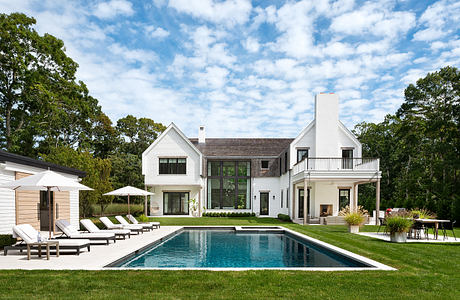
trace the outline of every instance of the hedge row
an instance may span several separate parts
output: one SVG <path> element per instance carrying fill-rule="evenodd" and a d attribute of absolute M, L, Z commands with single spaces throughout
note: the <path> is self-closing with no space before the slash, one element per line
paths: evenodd
<path fill-rule="evenodd" d="M 206 212 L 201 215 L 204 217 L 254 217 L 255 215 L 255 213 L 243 212 L 210 212 L 206 213 Z"/>

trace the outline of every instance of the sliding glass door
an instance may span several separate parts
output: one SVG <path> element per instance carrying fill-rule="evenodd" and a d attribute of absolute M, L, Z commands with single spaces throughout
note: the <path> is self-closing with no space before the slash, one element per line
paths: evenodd
<path fill-rule="evenodd" d="M 166 215 L 189 215 L 189 192 L 163 192 L 163 213 Z"/>

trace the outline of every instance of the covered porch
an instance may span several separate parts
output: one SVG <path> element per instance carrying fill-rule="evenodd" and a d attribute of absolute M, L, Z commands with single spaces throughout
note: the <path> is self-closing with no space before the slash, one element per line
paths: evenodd
<path fill-rule="evenodd" d="M 335 223 L 342 224 L 335 219 L 330 216 L 337 216 L 342 208 L 349 206 L 352 211 L 356 211 L 359 204 L 358 193 L 359 185 L 366 184 L 376 184 L 376 193 L 375 197 L 376 205 L 376 211 L 380 210 L 380 177 L 365 180 L 361 179 L 347 180 L 338 178 L 324 179 L 317 179 L 307 178 L 293 182 L 292 186 L 291 217 L 294 222 L 301 224 L 324 224 L 326 218 Z M 378 226 L 378 217 L 374 221 Z"/>
<path fill-rule="evenodd" d="M 197 216 L 201 215 L 203 204 L 203 198 L 202 186 L 198 184 L 194 185 L 146 185 L 146 190 L 154 194 L 146 198 L 147 215 L 151 217 L 163 216 L 167 216 L 171 217 L 176 216 L 184 217 L 185 216 Z"/>

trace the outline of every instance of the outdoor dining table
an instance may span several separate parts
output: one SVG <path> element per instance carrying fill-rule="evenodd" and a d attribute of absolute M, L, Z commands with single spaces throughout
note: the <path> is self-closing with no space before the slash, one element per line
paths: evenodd
<path fill-rule="evenodd" d="M 418 218 L 420 219 L 414 219 L 415 222 L 418 222 L 424 224 L 434 224 L 435 228 L 434 233 L 436 241 L 438 238 L 438 233 L 439 223 L 448 223 L 451 221 L 449 220 L 428 219 L 422 219 Z"/>

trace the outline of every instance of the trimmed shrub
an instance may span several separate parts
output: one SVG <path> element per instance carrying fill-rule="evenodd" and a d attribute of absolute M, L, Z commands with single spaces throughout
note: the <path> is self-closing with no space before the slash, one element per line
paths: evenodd
<path fill-rule="evenodd" d="M 291 217 L 290 219 L 289 215 L 283 214 L 278 214 L 278 216 L 277 216 L 279 220 L 289 222 L 291 222 Z"/>
<path fill-rule="evenodd" d="M 6 246 L 9 246 L 15 244 L 17 240 L 15 239 L 17 238 L 13 238 L 12 235 L 8 235 L 4 234 L 6 235 L 0 235 L 0 249 L 2 249 Z"/>

